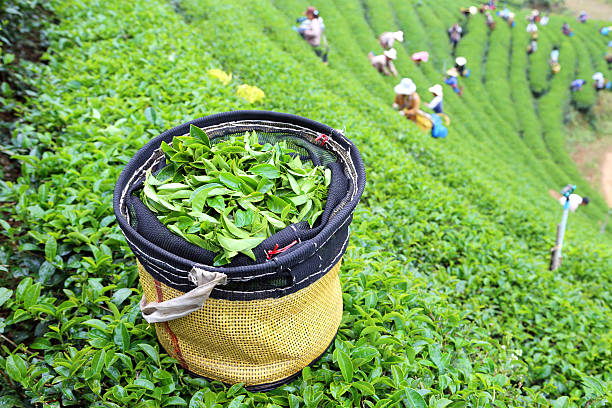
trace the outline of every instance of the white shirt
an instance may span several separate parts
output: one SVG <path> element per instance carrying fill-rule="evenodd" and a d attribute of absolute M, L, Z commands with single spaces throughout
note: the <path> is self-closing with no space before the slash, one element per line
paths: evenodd
<path fill-rule="evenodd" d="M 438 95 L 439 96 L 435 96 L 427 106 L 431 109 L 432 109 L 435 107 L 443 101 L 443 97 Z"/>
<path fill-rule="evenodd" d="M 598 78 L 595 82 L 596 87 L 599 89 L 601 89 L 605 87 L 605 79 L 603 78 Z"/>
<path fill-rule="evenodd" d="M 558 62 L 559 56 L 559 50 L 554 50 L 552 51 L 551 52 L 550 57 L 553 62 Z"/>
<path fill-rule="evenodd" d="M 579 206 L 580 206 L 583 201 L 582 197 L 576 194 L 570 194 L 569 199 L 569 209 L 573 212 L 575 212 Z M 564 205 L 566 201 L 566 197 L 560 197 L 559 201 L 561 205 Z"/>
<path fill-rule="evenodd" d="M 549 21 L 549 17 L 547 16 L 545 16 L 540 19 L 540 25 L 544 26 L 547 25 L 548 21 Z"/>
<path fill-rule="evenodd" d="M 533 32 L 537 32 L 538 30 L 537 26 L 533 23 L 529 23 L 527 26 L 526 31 L 530 33 Z"/>

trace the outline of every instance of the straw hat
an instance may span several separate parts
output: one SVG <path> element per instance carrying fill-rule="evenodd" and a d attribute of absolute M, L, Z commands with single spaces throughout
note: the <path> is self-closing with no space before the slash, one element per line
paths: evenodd
<path fill-rule="evenodd" d="M 404 41 L 404 35 L 403 31 L 399 30 L 399 31 L 393 33 L 393 36 L 397 41 L 402 42 Z"/>
<path fill-rule="evenodd" d="M 400 83 L 396 86 L 394 88 L 395 93 L 399 95 L 409 95 L 413 94 L 416 90 L 416 84 L 409 78 L 403 78 Z"/>
<path fill-rule="evenodd" d="M 475 15 L 476 14 L 478 10 L 477 7 L 473 6 L 470 6 L 468 10 L 471 15 Z"/>
<path fill-rule="evenodd" d="M 437 96 L 442 96 L 443 94 L 443 90 L 441 85 L 440 84 L 436 84 L 428 89 L 432 93 Z"/>
<path fill-rule="evenodd" d="M 457 57 L 455 61 L 458 66 L 463 66 L 467 63 L 467 59 L 464 57 Z"/>
<path fill-rule="evenodd" d="M 448 76 L 456 77 L 458 76 L 458 72 L 457 72 L 456 68 L 453 67 L 446 72 Z"/>
<path fill-rule="evenodd" d="M 600 72 L 596 72 L 592 77 L 592 79 L 596 81 L 604 79 L 604 77 L 602 73 Z"/>
<path fill-rule="evenodd" d="M 391 50 L 387 50 L 382 53 L 388 58 L 392 60 L 395 60 L 397 57 L 397 51 L 393 48 L 389 49 Z"/>

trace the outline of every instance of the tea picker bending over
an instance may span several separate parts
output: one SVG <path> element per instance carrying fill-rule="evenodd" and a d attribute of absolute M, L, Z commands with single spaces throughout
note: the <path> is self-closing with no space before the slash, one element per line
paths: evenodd
<path fill-rule="evenodd" d="M 393 109 L 399 110 L 399 114 L 404 116 L 409 119 L 415 121 L 420 108 L 420 98 L 416 90 L 416 86 L 410 78 L 403 78 L 401 82 L 394 88 L 396 95 L 393 105 Z"/>
<path fill-rule="evenodd" d="M 594 84 L 595 90 L 598 92 L 603 90 L 607 88 L 607 82 L 605 79 L 604 75 L 600 72 L 596 72 L 592 77 Z"/>
<path fill-rule="evenodd" d="M 576 79 L 570 83 L 570 90 L 573 92 L 581 91 L 583 86 L 585 85 L 586 81 L 582 79 Z"/>
<path fill-rule="evenodd" d="M 548 191 L 552 197 L 559 201 L 559 202 L 563 207 L 568 199 L 569 203 L 569 207 L 570 211 L 574 212 L 581 206 L 586 206 L 590 201 L 588 197 L 581 197 L 580 195 L 573 193 L 568 195 L 567 197 L 552 189 Z"/>
<path fill-rule="evenodd" d="M 458 84 L 458 73 L 457 69 L 453 67 L 447 71 L 447 77 L 445 77 L 444 82 L 444 83 L 448 85 L 452 88 L 454 92 L 460 95 L 462 94 L 462 89 Z"/>
<path fill-rule="evenodd" d="M 398 73 L 392 61 L 397 58 L 397 54 L 396 49 L 392 48 L 389 50 L 384 51 L 382 55 L 376 55 L 372 52 L 368 53 L 368 57 L 372 66 L 378 70 L 381 73 L 388 76 L 397 76 Z"/>
<path fill-rule="evenodd" d="M 379 37 L 379 42 L 383 49 L 387 50 L 392 48 L 396 40 L 400 42 L 404 42 L 404 36 L 403 31 L 398 31 L 394 32 L 383 32 Z"/>
<path fill-rule="evenodd" d="M 459 75 L 463 77 L 469 77 L 471 70 L 466 68 L 467 61 L 468 60 L 464 57 L 460 57 L 462 56 L 456 58 L 454 67 Z"/>

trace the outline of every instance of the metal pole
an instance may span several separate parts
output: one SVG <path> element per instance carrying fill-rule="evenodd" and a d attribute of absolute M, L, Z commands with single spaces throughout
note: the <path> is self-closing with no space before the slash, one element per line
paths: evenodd
<path fill-rule="evenodd" d="M 612 213 L 612 208 L 610 208 L 607 213 L 606 217 L 602 225 L 601 224 L 600 233 L 602 234 L 606 233 L 605 232 L 606 227 L 611 213 Z"/>
<path fill-rule="evenodd" d="M 559 268 L 561 263 L 562 257 L 562 249 L 564 238 L 569 212 L 569 199 L 567 196 L 563 209 L 562 219 L 560 224 L 558 226 L 557 232 L 556 243 L 551 255 L 550 270 L 553 271 Z"/>

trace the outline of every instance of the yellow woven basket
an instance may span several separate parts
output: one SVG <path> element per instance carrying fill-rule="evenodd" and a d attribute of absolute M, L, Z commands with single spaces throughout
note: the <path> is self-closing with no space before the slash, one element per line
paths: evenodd
<path fill-rule="evenodd" d="M 293 115 L 259 111 L 238 111 L 209 116 L 176 127 L 155 138 L 136 153 L 119 177 L 114 194 L 114 208 L 118 223 L 136 258 L 143 295 L 140 305 L 144 319 L 155 326 L 157 336 L 162 346 L 187 372 L 227 384 L 244 383 L 248 389 L 260 391 L 276 387 L 290 380 L 323 355 L 334 339 L 342 319 L 342 294 L 339 276 L 341 261 L 348 245 L 353 214 L 365 187 L 365 169 L 358 149 L 342 132 L 320 123 Z M 246 255 L 237 255 L 229 265 L 214 267 L 214 253 L 191 243 L 172 233 L 138 197 L 147 171 L 154 174 L 165 166 L 162 142 L 171 144 L 174 137 L 186 134 L 191 124 L 197 126 L 207 134 L 212 143 L 255 131 L 260 143 L 286 143 L 300 158 L 329 169 L 331 176 L 325 207 L 316 223 L 311 225 L 304 221 L 290 225 L 269 237 L 253 249 L 254 260 Z"/>
<path fill-rule="evenodd" d="M 342 293 L 338 274 L 340 267 L 340 262 L 315 283 L 285 297 L 245 301 L 237 301 L 209 298 L 202 309 L 173 321 L 154 324 L 159 341 L 168 353 L 178 361 L 183 368 L 201 376 L 231 384 L 243 382 L 248 386 L 273 384 L 287 381 L 322 355 L 334 339 L 342 317 Z M 141 284 L 147 301 L 162 301 L 178 297 L 183 293 L 155 280 L 139 262 L 138 267 Z"/>

